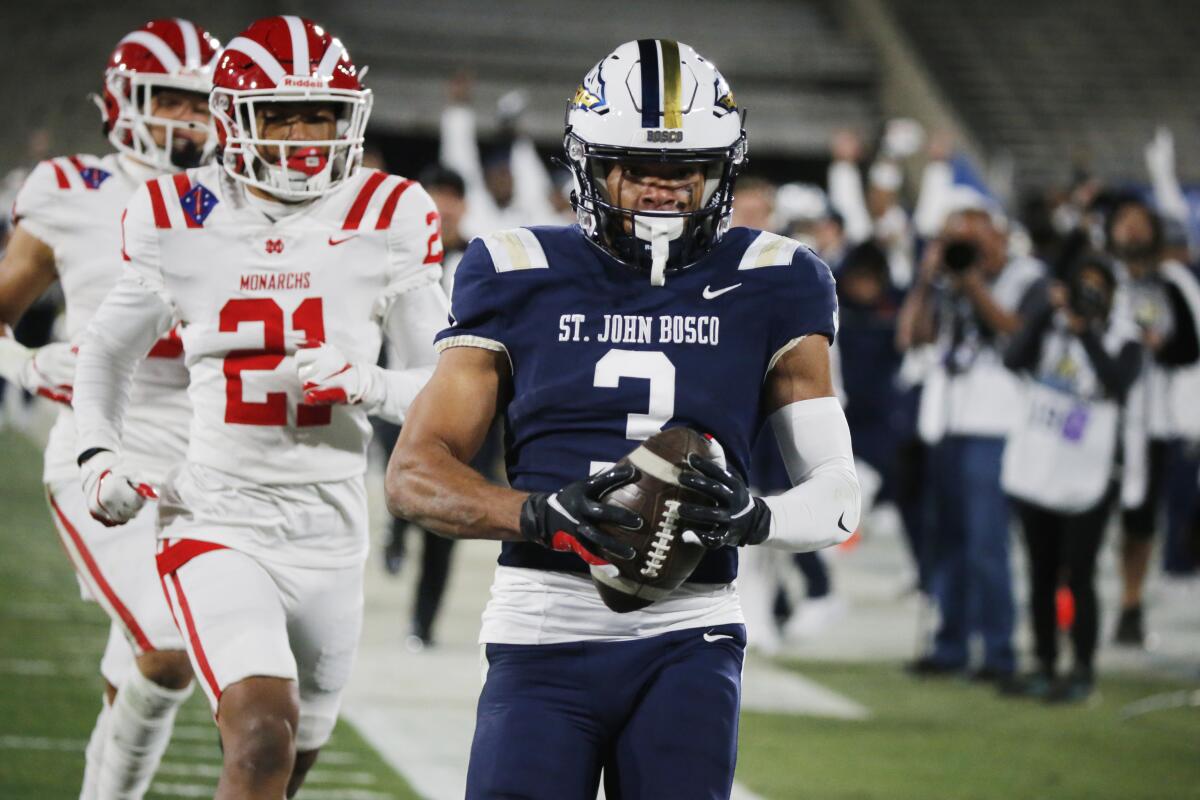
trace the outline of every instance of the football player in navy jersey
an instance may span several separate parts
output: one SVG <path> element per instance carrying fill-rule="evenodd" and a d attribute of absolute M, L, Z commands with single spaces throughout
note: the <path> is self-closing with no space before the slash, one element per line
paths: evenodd
<path fill-rule="evenodd" d="M 648 38 L 624 44 L 591 69 L 569 104 L 565 148 L 577 182 L 578 226 L 523 228 L 492 233 L 471 243 L 458 268 L 450 324 L 436 339 L 441 356 L 434 377 L 412 406 L 388 469 L 388 499 L 392 511 L 450 537 L 501 540 L 503 546 L 481 632 L 487 667 L 470 762 L 467 797 L 594 798 L 602 772 L 609 798 L 726 798 L 733 782 L 745 631 L 735 585 L 738 546 L 765 545 L 799 552 L 842 542 L 859 524 L 859 497 L 848 428 L 831 386 L 829 348 L 838 326 L 834 283 L 828 266 L 795 241 L 748 228 L 729 229 L 733 184 L 747 152 L 741 113 L 717 68 L 685 44 Z M 712 435 L 724 451 L 724 464 L 694 458 L 679 481 L 711 497 L 716 507 L 683 504 L 679 516 L 704 530 L 709 552 L 686 584 L 651 606 L 621 615 L 607 609 L 589 579 L 585 560 L 629 558 L 628 549 L 603 533 L 597 522 L 638 528 L 637 514 L 599 502 L 606 491 L 636 479 L 633 469 L 612 465 L 655 432 L 681 425 Z M 780 443 L 794 488 L 766 500 L 750 495 L 745 479 L 751 443 L 768 418 Z M 506 416 L 509 489 L 491 484 L 467 466 L 497 413 Z"/>

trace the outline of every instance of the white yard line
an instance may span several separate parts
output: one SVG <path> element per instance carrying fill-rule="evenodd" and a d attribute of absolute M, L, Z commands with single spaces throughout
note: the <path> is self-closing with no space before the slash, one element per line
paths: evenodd
<path fill-rule="evenodd" d="M 0 737 L 0 750 L 27 750 L 81 752 L 85 749 L 86 741 L 74 739 L 4 735 Z"/>

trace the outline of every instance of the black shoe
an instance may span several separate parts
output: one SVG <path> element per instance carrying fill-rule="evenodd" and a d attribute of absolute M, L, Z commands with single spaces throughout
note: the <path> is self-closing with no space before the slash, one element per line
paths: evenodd
<path fill-rule="evenodd" d="M 926 656 L 907 663 L 904 668 L 907 673 L 916 677 L 927 678 L 935 678 L 957 676 L 963 672 L 963 666 L 946 664 L 929 656 Z"/>
<path fill-rule="evenodd" d="M 998 686 L 1002 684 L 1013 680 L 1014 674 L 1012 670 L 1005 670 L 994 667 L 984 666 L 970 673 L 969 678 L 972 682 L 979 683 L 992 683 Z"/>
<path fill-rule="evenodd" d="M 1140 648 L 1144 646 L 1145 637 L 1144 633 L 1142 607 L 1138 605 L 1122 609 L 1114 636 L 1114 643 L 1121 645 Z"/>
<path fill-rule="evenodd" d="M 997 683 L 997 690 L 1004 697 L 1035 699 L 1043 700 L 1048 696 L 1054 684 L 1053 676 L 1040 670 L 1023 675 L 1012 675 L 1007 679 Z"/>
<path fill-rule="evenodd" d="M 1053 685 L 1044 699 L 1047 704 L 1072 704 L 1083 703 L 1093 694 L 1095 687 L 1094 675 L 1089 671 L 1076 670 Z"/>

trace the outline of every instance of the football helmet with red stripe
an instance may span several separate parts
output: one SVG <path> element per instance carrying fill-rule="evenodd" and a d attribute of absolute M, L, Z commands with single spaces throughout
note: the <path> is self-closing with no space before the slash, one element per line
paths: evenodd
<path fill-rule="evenodd" d="M 102 115 L 104 132 L 117 150 L 147 165 L 166 171 L 196 166 L 208 159 L 215 150 L 216 140 L 210 121 L 171 118 L 162 114 L 155 100 L 155 92 L 164 89 L 207 95 L 211 88 L 212 69 L 221 44 L 205 30 L 187 20 L 176 18 L 154 19 L 121 39 L 110 57 L 105 73 L 104 96 L 95 98 Z M 205 132 L 202 144 L 194 144 L 193 137 L 179 135 L 182 130 Z M 160 127 L 164 133 L 161 144 L 154 137 L 154 127 Z"/>
<path fill-rule="evenodd" d="M 233 178 L 286 200 L 300 200 L 319 196 L 348 180 L 361 163 L 365 130 L 372 103 L 372 93 L 360 83 L 366 71 L 355 66 L 342 42 L 313 21 L 288 15 L 260 19 L 229 42 L 217 60 L 211 102 L 223 167 Z M 333 108 L 336 120 L 333 139 L 266 138 L 263 129 L 264 114 L 270 114 L 271 104 L 288 104 L 291 109 L 298 103 L 311 103 Z"/>

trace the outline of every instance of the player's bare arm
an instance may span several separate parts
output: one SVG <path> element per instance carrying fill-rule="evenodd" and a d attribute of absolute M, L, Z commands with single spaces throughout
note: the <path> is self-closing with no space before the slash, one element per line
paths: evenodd
<path fill-rule="evenodd" d="M 550 549 L 575 552 L 585 559 L 629 558 L 631 550 L 600 531 L 594 523 L 609 522 L 635 529 L 642 521 L 630 511 L 601 503 L 600 498 L 608 491 L 636 478 L 631 468 L 621 464 L 551 493 L 527 493 L 493 485 L 467 464 L 482 445 L 496 413 L 509 392 L 507 355 L 483 348 L 461 347 L 448 349 L 442 356 L 432 379 L 413 404 L 388 467 L 387 494 L 390 511 L 449 537 L 534 542 Z"/>
<path fill-rule="evenodd" d="M 7 326 L 16 324 L 24 313 L 41 294 L 57 280 L 57 271 L 52 248 L 18 224 L 9 240 L 4 256 L 0 261 L 0 376 L 21 386 L 26 390 L 63 404 L 70 404 L 72 397 L 72 383 L 75 359 L 69 343 L 52 343 L 39 348 L 26 348 L 7 335 Z"/>
<path fill-rule="evenodd" d="M 492 484 L 467 465 L 482 445 L 506 391 L 509 366 L 504 353 L 479 348 L 457 347 L 444 351 L 431 379 L 412 405 L 387 469 L 386 485 L 389 511 L 449 537 L 501 540 L 520 540 L 520 509 L 528 494 Z"/>
<path fill-rule="evenodd" d="M 10 237 L 3 257 L 0 261 L 0 323 L 14 325 L 34 301 L 57 280 L 53 249 L 18 224 Z"/>

